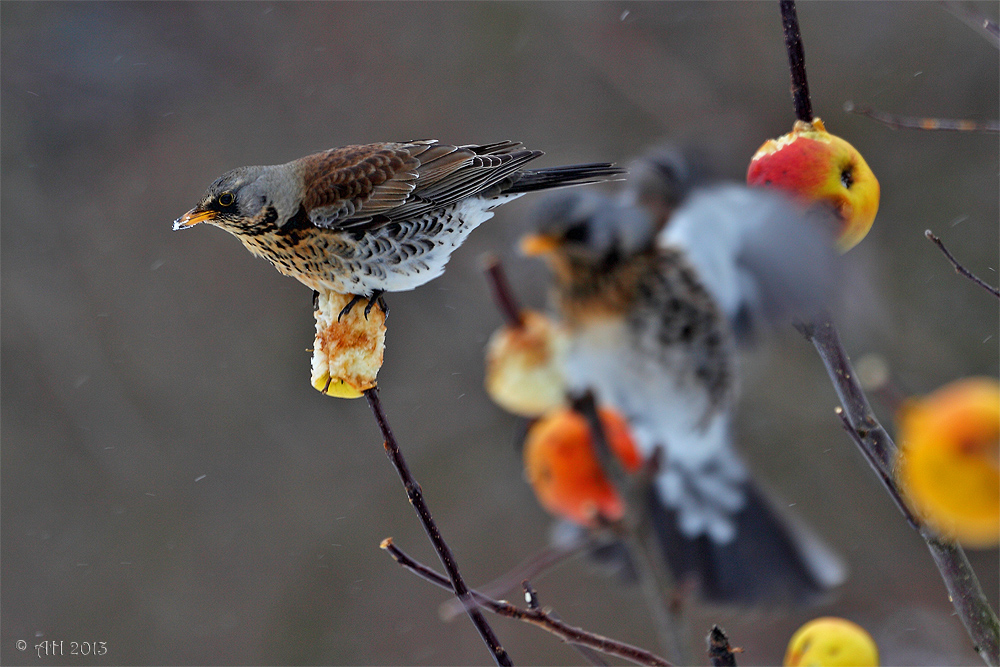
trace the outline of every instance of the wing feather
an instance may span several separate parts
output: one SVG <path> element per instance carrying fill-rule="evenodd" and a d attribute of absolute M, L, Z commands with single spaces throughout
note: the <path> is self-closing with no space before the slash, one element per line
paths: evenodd
<path fill-rule="evenodd" d="M 376 227 L 393 221 L 420 215 L 484 191 L 515 173 L 527 162 L 539 156 L 541 152 L 518 149 L 520 143 L 508 141 L 482 145 L 452 146 L 430 140 L 343 147 L 297 160 L 304 182 L 309 184 L 304 193 L 303 204 L 313 225 L 321 227 L 357 230 Z"/>

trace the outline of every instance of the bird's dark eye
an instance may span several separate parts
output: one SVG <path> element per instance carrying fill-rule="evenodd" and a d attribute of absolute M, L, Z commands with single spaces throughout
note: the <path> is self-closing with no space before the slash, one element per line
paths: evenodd
<path fill-rule="evenodd" d="M 218 201 L 219 205 L 226 207 L 231 206 L 235 201 L 235 196 L 231 191 L 227 191 L 219 194 Z"/>
<path fill-rule="evenodd" d="M 566 229 L 563 236 L 566 241 L 580 243 L 582 244 L 587 242 L 589 237 L 589 232 L 586 223 L 578 223 Z"/>

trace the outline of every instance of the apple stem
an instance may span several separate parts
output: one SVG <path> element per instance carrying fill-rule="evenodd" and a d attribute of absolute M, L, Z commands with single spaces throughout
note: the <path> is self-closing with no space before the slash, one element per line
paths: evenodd
<path fill-rule="evenodd" d="M 780 6 L 785 43 L 788 56 L 792 83 L 791 90 L 795 112 L 797 119 L 809 123 L 813 121 L 813 116 L 806 74 L 804 52 L 796 9 L 794 0 L 780 0 Z"/>

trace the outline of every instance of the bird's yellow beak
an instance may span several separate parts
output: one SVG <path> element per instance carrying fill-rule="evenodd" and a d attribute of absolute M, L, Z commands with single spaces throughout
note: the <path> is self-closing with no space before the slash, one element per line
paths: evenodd
<path fill-rule="evenodd" d="M 188 228 L 203 222 L 208 222 L 214 219 L 217 215 L 216 211 L 193 209 L 174 221 L 173 226 L 173 230 L 178 230 Z"/>
<path fill-rule="evenodd" d="M 530 234 L 522 237 L 519 246 L 522 254 L 528 256 L 537 256 L 550 254 L 556 251 L 560 244 L 558 239 L 552 236 L 541 234 Z"/>

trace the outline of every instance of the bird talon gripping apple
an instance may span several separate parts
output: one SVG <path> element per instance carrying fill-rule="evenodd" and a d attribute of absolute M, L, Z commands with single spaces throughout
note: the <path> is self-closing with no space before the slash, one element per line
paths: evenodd
<path fill-rule="evenodd" d="M 873 173 L 858 150 L 841 138 L 826 131 L 823 121 L 817 118 L 810 123 L 797 120 L 791 133 L 767 141 L 760 147 L 751 160 L 747 175 L 747 185 L 776 188 L 787 192 L 807 203 L 819 202 L 829 206 L 841 224 L 836 238 L 839 249 L 845 252 L 861 241 L 871 228 L 879 206 L 880 186 Z"/>

